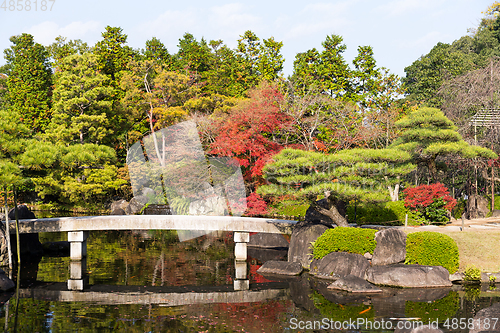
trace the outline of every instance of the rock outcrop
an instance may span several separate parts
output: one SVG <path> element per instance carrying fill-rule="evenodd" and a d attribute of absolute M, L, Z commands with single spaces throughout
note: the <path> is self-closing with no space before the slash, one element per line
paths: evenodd
<path fill-rule="evenodd" d="M 302 264 L 294 262 L 278 261 L 266 261 L 257 271 L 257 273 L 262 274 L 267 274 L 290 275 L 299 275 L 303 271 Z"/>
<path fill-rule="evenodd" d="M 367 259 L 362 255 L 344 252 L 333 252 L 320 259 L 314 259 L 310 266 L 310 274 L 311 274 L 320 278 L 329 279 L 336 279 L 350 275 L 352 275 L 364 279 L 366 270 L 370 265 Z"/>
<path fill-rule="evenodd" d="M 318 224 L 303 222 L 299 222 L 294 228 L 291 238 L 288 254 L 288 262 L 299 262 L 304 268 L 308 269 L 313 258 L 312 253 L 312 243 L 325 231 L 330 228 L 327 226 L 322 224 Z"/>
<path fill-rule="evenodd" d="M 248 247 L 265 248 L 288 248 L 289 244 L 287 240 L 281 234 L 259 233 L 251 234 L 249 241 L 247 245 Z"/>
<path fill-rule="evenodd" d="M 404 261 L 406 256 L 406 235 L 403 231 L 396 229 L 391 228 L 378 231 L 375 235 L 375 240 L 377 244 L 373 254 L 372 261 L 372 265 L 387 265 L 399 263 Z"/>
<path fill-rule="evenodd" d="M 366 271 L 366 280 L 374 284 L 378 285 L 395 287 L 412 288 L 441 287 L 450 287 L 452 284 L 449 279 L 449 274 L 448 270 L 440 266 L 407 265 L 401 264 L 394 265 L 389 265 L 371 266 Z"/>
<path fill-rule="evenodd" d="M 29 259 L 31 257 L 41 257 L 43 254 L 43 249 L 41 244 L 37 233 L 25 233 L 20 235 L 20 249 L 21 255 Z M 35 214 L 29 210 L 29 208 L 25 205 L 18 205 L 18 219 L 36 219 Z M 17 249 L 15 237 L 11 237 L 11 248 L 13 253 L 17 253 Z M 14 222 L 15 218 L 15 210 L 14 208 L 9 211 L 9 220 Z"/>

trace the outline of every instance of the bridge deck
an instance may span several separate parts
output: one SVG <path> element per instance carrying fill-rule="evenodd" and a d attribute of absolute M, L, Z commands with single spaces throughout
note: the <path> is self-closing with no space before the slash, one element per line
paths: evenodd
<path fill-rule="evenodd" d="M 204 216 L 182 215 L 119 215 L 114 216 L 98 216 L 76 217 L 47 218 L 27 220 L 20 220 L 20 233 L 58 232 L 84 231 L 105 230 L 144 230 L 148 229 L 177 230 L 223 231 L 254 232 L 291 234 L 293 225 L 298 221 L 259 218 L 227 216 Z M 10 233 L 16 232 L 14 223 L 10 223 Z"/>

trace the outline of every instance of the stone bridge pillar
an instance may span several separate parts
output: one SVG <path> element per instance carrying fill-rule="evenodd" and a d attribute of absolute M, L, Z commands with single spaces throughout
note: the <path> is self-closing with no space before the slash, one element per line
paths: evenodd
<path fill-rule="evenodd" d="M 68 290 L 83 290 L 88 283 L 87 270 L 86 264 L 87 248 L 87 240 L 89 232 L 87 231 L 75 231 L 71 232 L 68 232 L 68 241 L 70 244 L 70 278 L 68 281 Z"/>
<path fill-rule="evenodd" d="M 235 277 L 233 285 L 234 285 L 234 290 L 249 290 L 249 282 L 247 274 L 247 244 L 249 241 L 249 232 L 238 232 L 234 231 L 235 251 Z"/>

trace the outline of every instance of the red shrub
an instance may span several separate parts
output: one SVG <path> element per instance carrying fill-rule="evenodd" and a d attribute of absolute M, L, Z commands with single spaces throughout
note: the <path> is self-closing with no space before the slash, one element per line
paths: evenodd
<path fill-rule="evenodd" d="M 449 211 L 453 209 L 457 203 L 455 199 L 450 196 L 447 188 L 443 184 L 439 183 L 427 185 L 422 185 L 405 189 L 403 192 L 405 196 L 405 207 L 414 210 L 419 210 L 427 207 L 434 202 L 437 198 L 442 198 L 445 202 L 444 208 Z"/>
<path fill-rule="evenodd" d="M 247 197 L 247 210 L 245 214 L 245 215 L 250 216 L 260 216 L 264 215 L 268 213 L 267 206 L 266 202 L 261 198 L 259 194 L 258 194 L 254 192 Z"/>

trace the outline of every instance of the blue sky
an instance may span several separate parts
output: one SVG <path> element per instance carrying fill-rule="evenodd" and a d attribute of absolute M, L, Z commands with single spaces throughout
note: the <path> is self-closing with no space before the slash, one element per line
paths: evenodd
<path fill-rule="evenodd" d="M 16 0 L 24 9 L 9 11 L 9 1 L 0 0 L 7 5 L 7 11 L 0 7 L 0 50 L 10 47 L 9 37 L 25 32 L 32 34 L 37 42 L 48 46 L 59 35 L 73 39 L 80 39 L 92 45 L 101 38 L 101 34 L 107 25 L 121 27 L 128 36 L 128 45 L 134 48 L 143 48 L 147 40 L 157 36 L 166 46 L 171 54 L 176 52 L 179 38 L 186 32 L 190 32 L 198 39 L 204 37 L 207 41 L 221 39 L 229 46 L 234 48 L 240 35 L 251 29 L 261 38 L 273 37 L 284 44 L 282 52 L 285 58 L 285 75 L 291 74 L 295 54 L 314 48 L 321 48 L 321 42 L 330 34 L 342 35 L 346 46 L 345 59 L 350 63 L 356 55 L 358 46 L 372 45 L 378 66 L 387 68 L 393 73 L 404 76 L 404 68 L 427 52 L 438 42 L 449 43 L 467 34 L 468 29 L 477 27 L 485 9 L 495 1 L 491 0 L 389 0 L 307 1 L 256 0 L 243 2 L 186 0 L 182 1 L 159 1 L 155 0 L 127 1 L 64 0 L 46 1 L 48 9 L 41 12 L 42 0 L 37 0 L 38 11 L 34 11 L 34 0 L 30 12 L 25 10 L 26 0 Z M 2 56 L 0 65 L 6 63 Z"/>

